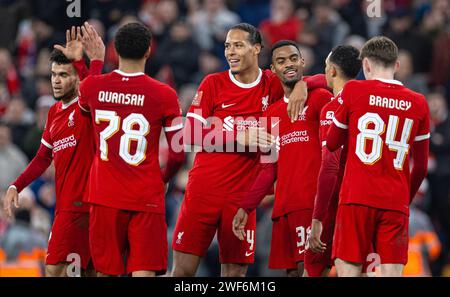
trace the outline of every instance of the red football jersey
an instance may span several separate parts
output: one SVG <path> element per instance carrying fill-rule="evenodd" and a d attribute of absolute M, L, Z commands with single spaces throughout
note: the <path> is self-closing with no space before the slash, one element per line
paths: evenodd
<path fill-rule="evenodd" d="M 229 71 L 213 74 L 206 77 L 202 82 L 193 101 L 187 116 L 202 121 L 205 125 L 209 122 L 220 123 L 224 131 L 242 131 L 251 126 L 255 127 L 260 126 L 259 118 L 271 103 L 283 96 L 283 90 L 277 77 L 269 70 L 261 71 L 256 81 L 250 84 L 245 84 L 238 82 Z M 197 153 L 193 167 L 189 173 L 188 190 L 200 193 L 212 194 L 216 196 L 234 198 L 241 198 L 246 192 L 252 178 L 251 171 L 258 162 L 257 153 L 233 152 L 209 152 L 203 151 Z"/>
<path fill-rule="evenodd" d="M 276 144 L 278 152 L 277 171 L 277 181 L 275 193 L 275 199 L 272 217 L 276 218 L 297 210 L 304 209 L 313 209 L 314 205 L 314 201 L 317 189 L 317 179 L 321 163 L 321 145 L 319 137 L 320 119 L 320 113 L 323 106 L 329 102 L 332 97 L 331 93 L 324 89 L 316 89 L 309 92 L 304 111 L 297 121 L 292 123 L 286 111 L 288 102 L 287 97 L 275 103 L 264 113 L 264 117 L 268 118 L 267 122 L 268 124 L 267 130 L 276 137 Z"/>
<path fill-rule="evenodd" d="M 413 142 L 430 138 L 429 117 L 429 109 L 424 96 L 408 89 L 399 82 L 394 80 L 379 80 L 351 81 L 346 84 L 342 92 L 342 104 L 338 109 L 333 120 L 335 125 L 343 129 L 348 129 L 348 154 L 344 178 L 340 195 L 340 203 L 348 204 L 353 203 L 382 209 L 395 210 L 408 213 L 410 185 L 409 152 Z"/>
<path fill-rule="evenodd" d="M 41 142 L 53 151 L 53 157 L 55 168 L 55 175 L 56 207 L 55 212 L 63 211 L 86 212 L 90 211 L 88 205 L 81 201 L 87 201 L 88 192 L 87 188 L 90 169 L 95 149 L 94 141 L 92 137 L 92 125 L 90 116 L 82 113 L 77 103 L 79 98 L 77 98 L 66 105 L 62 101 L 58 102 L 51 107 L 49 111 L 46 126 L 44 130 Z"/>
<path fill-rule="evenodd" d="M 176 93 L 172 88 L 149 77 L 143 73 L 126 73 L 116 70 L 105 75 L 91 76 L 85 79 L 80 87 L 80 106 L 91 113 L 94 124 L 95 139 L 97 151 L 94 158 L 91 173 L 89 202 L 119 209 L 164 213 L 164 185 L 158 160 L 159 140 L 162 127 L 166 131 L 174 131 L 182 128 L 181 112 Z"/>

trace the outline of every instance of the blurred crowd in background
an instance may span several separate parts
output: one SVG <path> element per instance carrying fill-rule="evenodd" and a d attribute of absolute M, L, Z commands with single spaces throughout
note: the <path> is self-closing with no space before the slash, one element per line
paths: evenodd
<path fill-rule="evenodd" d="M 65 44 L 65 29 L 88 20 L 97 30 L 106 44 L 105 73 L 118 68 L 118 58 L 113 45 L 113 36 L 119 27 L 129 22 L 142 21 L 153 31 L 152 54 L 146 66 L 147 74 L 172 86 L 177 90 L 183 112 L 187 112 L 197 87 L 205 75 L 228 69 L 224 56 L 224 42 L 228 28 L 240 22 L 248 22 L 259 28 L 263 36 L 264 48 L 260 58 L 260 67 L 265 68 L 270 65 L 269 51 L 272 44 L 283 39 L 297 40 L 305 61 L 305 75 L 323 73 L 325 59 L 332 48 L 340 44 L 350 44 L 360 49 L 366 40 L 377 35 L 386 35 L 398 44 L 401 67 L 396 77 L 408 87 L 425 95 L 430 107 L 432 128 L 428 178 L 423 184 L 413 204 L 410 219 L 410 241 L 409 262 L 404 275 L 419 276 L 450 276 L 450 120 L 448 116 L 448 106 L 450 102 L 450 0 L 182 0 L 81 0 L 81 18 L 68 18 L 67 7 L 72 2 L 40 0 L 0 0 L 0 101 L 0 201 L 9 185 L 22 171 L 37 151 L 49 108 L 55 102 L 52 96 L 49 56 L 54 44 Z M 0 208 L 0 275 L 42 275 L 42 264 L 52 221 L 55 201 L 54 182 L 54 170 L 51 166 L 45 174 L 20 194 L 21 207 L 16 212 L 14 220 L 7 220 Z M 283 272 L 267 270 L 271 224 L 271 201 L 269 197 L 258 211 L 257 247 L 256 261 L 249 271 L 252 276 L 281 276 Z M 170 183 L 166 201 L 167 208 L 168 236 L 170 240 L 194 155 L 187 155 L 185 166 Z M 198 272 L 200 276 L 220 276 L 217 245 L 214 241 Z M 166 144 L 162 137 L 160 161 L 163 167 L 167 155 Z M 376 17 L 367 13 L 371 5 L 380 5 Z"/>

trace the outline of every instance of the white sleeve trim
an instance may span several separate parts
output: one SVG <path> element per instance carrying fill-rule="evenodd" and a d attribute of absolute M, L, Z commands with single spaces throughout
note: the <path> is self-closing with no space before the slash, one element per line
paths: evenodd
<path fill-rule="evenodd" d="M 322 147 L 326 146 L 327 142 L 326 141 L 322 141 Z"/>
<path fill-rule="evenodd" d="M 200 121 L 205 125 L 207 125 L 207 120 L 201 116 L 197 114 L 189 112 L 190 113 L 187 113 L 186 117 L 191 117 Z"/>
<path fill-rule="evenodd" d="M 336 126 L 342 129 L 348 129 L 348 125 L 346 125 L 342 123 L 341 123 L 334 117 L 333 116 L 333 121 Z"/>
<path fill-rule="evenodd" d="M 42 138 L 41 141 L 42 145 L 43 144 L 50 149 L 53 149 L 53 146 L 47 142 Z"/>
<path fill-rule="evenodd" d="M 428 134 L 416 136 L 414 139 L 414 141 L 420 141 L 425 140 L 430 138 L 430 133 L 428 133 Z"/>
<path fill-rule="evenodd" d="M 81 109 L 85 112 L 89 113 L 91 111 L 89 110 L 88 110 L 82 107 L 79 101 L 78 100 L 78 104 Z"/>
<path fill-rule="evenodd" d="M 169 132 L 179 130 L 183 128 L 183 124 L 182 123 L 177 125 L 169 127 L 164 127 L 164 131 L 167 132 Z"/>

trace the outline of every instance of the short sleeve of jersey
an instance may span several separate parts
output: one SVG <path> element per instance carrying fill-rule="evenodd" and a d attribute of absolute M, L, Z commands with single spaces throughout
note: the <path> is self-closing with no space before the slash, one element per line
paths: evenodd
<path fill-rule="evenodd" d="M 182 119 L 181 110 L 176 92 L 171 88 L 167 93 L 167 100 L 165 105 L 163 126 L 165 132 L 169 132 L 178 130 L 183 128 L 183 123 Z"/>
<path fill-rule="evenodd" d="M 264 75 L 266 75 L 268 79 L 269 87 L 269 97 L 272 101 L 268 103 L 271 104 L 276 101 L 280 98 L 283 98 L 284 94 L 284 89 L 283 91 L 282 85 L 278 77 L 270 70 L 264 70 Z"/>
<path fill-rule="evenodd" d="M 207 123 L 207 118 L 213 115 L 214 107 L 214 98 L 215 94 L 214 89 L 214 80 L 213 76 L 207 76 L 202 82 L 199 87 L 192 101 L 187 117 L 192 117 L 201 121 L 205 126 Z"/>
<path fill-rule="evenodd" d="M 52 143 L 53 143 L 50 132 L 50 129 L 52 122 L 55 105 L 53 105 L 50 109 L 48 113 L 47 119 L 42 136 L 41 141 L 41 143 L 50 149 L 53 149 Z"/>
<path fill-rule="evenodd" d="M 79 98 L 78 103 L 81 109 L 86 112 L 90 112 L 90 108 L 88 98 L 89 94 L 88 93 L 89 86 L 92 78 L 93 77 L 89 76 L 83 80 L 80 84 L 79 91 Z"/>
<path fill-rule="evenodd" d="M 329 129 L 332 123 L 333 118 L 334 116 L 334 112 L 335 112 L 331 104 L 329 103 L 324 106 L 321 111 L 320 116 L 320 129 L 319 133 L 320 139 L 322 146 L 326 144 L 326 141 Z"/>
<path fill-rule="evenodd" d="M 430 114 L 428 105 L 426 102 L 425 98 L 421 96 L 420 98 L 424 104 L 423 105 L 424 114 L 422 118 L 419 123 L 418 131 L 414 140 L 415 141 L 420 141 L 425 140 L 430 138 Z"/>
<path fill-rule="evenodd" d="M 333 123 L 338 127 L 342 129 L 348 129 L 349 115 L 349 102 L 351 99 L 351 93 L 354 92 L 354 88 L 352 82 L 348 82 L 342 91 L 341 96 L 342 97 L 335 99 L 338 100 L 339 106 L 336 111 L 333 118 Z"/>

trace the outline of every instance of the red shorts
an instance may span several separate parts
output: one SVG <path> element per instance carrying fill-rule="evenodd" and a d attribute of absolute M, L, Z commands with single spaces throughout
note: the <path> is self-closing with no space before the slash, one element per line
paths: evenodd
<path fill-rule="evenodd" d="M 126 273 L 131 273 L 135 271 L 154 271 L 158 274 L 164 274 L 167 268 L 168 247 L 167 244 L 167 228 L 165 219 L 165 215 L 147 212 L 142 212 L 123 210 L 97 205 L 92 205 L 91 209 L 90 232 L 90 238 L 92 258 L 96 271 L 109 275 L 122 275 Z"/>
<path fill-rule="evenodd" d="M 366 206 L 351 204 L 343 204 L 339 206 L 336 220 L 335 233 L 335 243 L 333 246 L 333 259 L 338 258 L 345 261 L 357 263 L 364 263 L 371 260 L 375 256 L 379 258 L 381 264 L 407 264 L 408 240 L 408 227 L 409 219 L 407 215 L 397 211 L 384 210 Z"/>
<path fill-rule="evenodd" d="M 48 265 L 56 265 L 62 263 L 72 262 L 75 258 L 79 256 L 81 268 L 86 269 L 87 268 L 91 258 L 89 246 L 89 213 L 65 212 L 58 212 L 55 216 L 50 235 L 49 237 L 47 253 L 45 264 Z"/>
<path fill-rule="evenodd" d="M 231 202 L 229 198 L 221 197 L 216 197 L 197 194 L 193 195 L 186 192 L 185 197 L 181 206 L 179 215 L 173 235 L 172 246 L 173 250 L 198 256 L 203 257 L 210 245 L 217 230 L 217 236 L 219 247 L 219 259 L 221 264 L 234 263 L 250 264 L 254 262 L 254 256 L 256 245 L 256 212 L 254 211 L 250 214 L 245 228 L 247 236 L 246 240 L 241 241 L 236 237 L 232 231 L 232 221 L 237 211 L 238 207 L 237 203 Z"/>
<path fill-rule="evenodd" d="M 306 246 L 307 234 L 309 234 L 312 217 L 312 209 L 306 209 L 293 212 L 273 220 L 271 247 L 269 259 L 269 269 L 297 269 L 297 263 L 304 261 Z"/>

